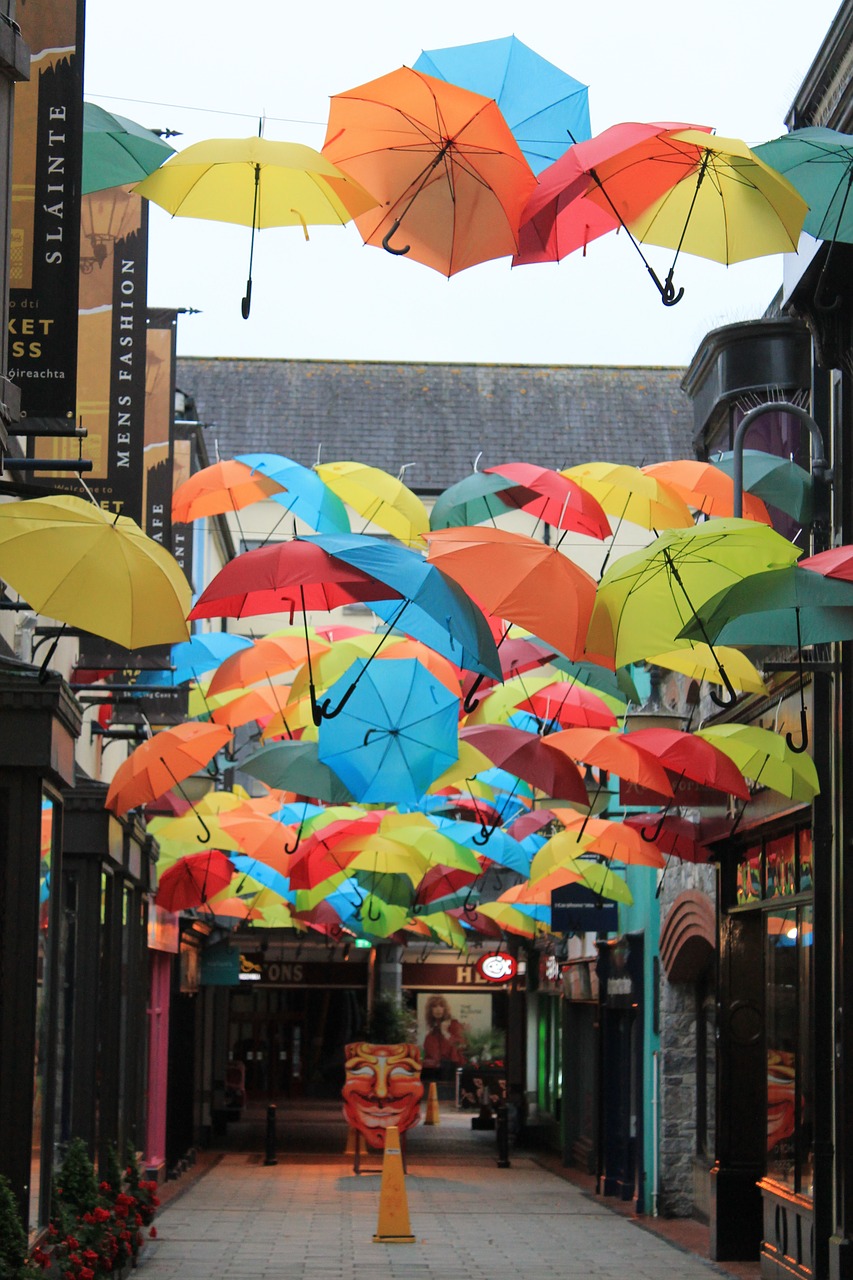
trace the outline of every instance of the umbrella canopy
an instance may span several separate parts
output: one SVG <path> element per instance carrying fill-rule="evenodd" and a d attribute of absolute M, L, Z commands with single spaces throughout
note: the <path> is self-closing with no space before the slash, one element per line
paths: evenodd
<path fill-rule="evenodd" d="M 516 252 L 517 230 L 525 202 L 537 183 L 495 101 L 405 67 L 332 98 L 324 154 L 372 191 L 381 205 L 381 210 L 355 219 L 364 241 L 410 257 L 449 276 L 474 264 Z M 390 243 L 400 230 L 399 243 Z"/>
<path fill-rule="evenodd" d="M 841 545 L 802 559 L 798 563 L 800 568 L 806 569 L 820 574 L 828 578 L 837 579 L 842 581 L 853 582 L 853 545 Z"/>
<path fill-rule="evenodd" d="M 162 138 L 152 131 L 122 116 L 113 114 L 87 101 L 84 105 L 83 161 L 81 195 L 84 195 L 122 185 L 139 182 L 174 154 L 174 149 Z"/>
<path fill-rule="evenodd" d="M 744 450 L 742 455 L 743 465 L 743 490 L 754 495 L 787 514 L 803 526 L 811 521 L 813 501 L 813 482 L 811 474 L 791 460 L 758 450 Z M 734 467 L 734 453 L 727 451 L 712 459 L 711 463 L 733 477 Z"/>
<path fill-rule="evenodd" d="M 230 885 L 234 869 L 232 864 L 225 854 L 217 849 L 184 856 L 161 875 L 155 899 L 158 906 L 173 912 L 199 907 L 226 887 Z"/>
<path fill-rule="evenodd" d="M 578 142 L 590 138 L 590 126 L 587 87 L 532 50 L 514 36 L 423 52 L 414 64 L 414 69 L 495 100 L 533 172 L 537 174 L 562 155 L 572 141 Z"/>
<path fill-rule="evenodd" d="M 475 747 L 501 768 L 536 787 L 547 795 L 575 802 L 585 806 L 588 799 L 585 785 L 580 771 L 563 755 L 552 747 L 549 741 L 507 725 L 476 725 L 460 730 L 460 738 Z"/>
<path fill-rule="evenodd" d="M 745 799 L 749 796 L 748 788 L 741 773 L 729 758 L 710 743 L 690 733 L 663 727 L 634 730 L 628 736 L 630 741 L 650 752 L 669 773 L 698 783 L 703 786 Z"/>
<path fill-rule="evenodd" d="M 677 459 L 642 467 L 644 473 L 661 480 L 682 497 L 689 506 L 705 515 L 720 517 L 732 517 L 734 512 L 734 491 L 733 480 L 723 470 L 712 463 L 689 459 Z M 743 518 L 770 525 L 772 521 L 764 503 L 757 496 L 743 494 Z"/>
<path fill-rule="evenodd" d="M 699 830 L 696 824 L 681 816 L 669 814 L 662 817 L 657 814 L 636 813 L 627 815 L 623 820 L 623 825 L 641 833 L 646 840 L 653 837 L 656 845 L 666 856 L 674 856 L 686 862 L 703 863 L 708 860 L 708 850 L 698 843 Z"/>
<path fill-rule="evenodd" d="M 246 645 L 224 659 L 213 676 L 207 690 L 208 696 L 214 697 L 220 693 L 244 687 L 292 670 L 305 664 L 307 651 L 313 659 L 329 651 L 330 645 L 319 640 L 307 639 L 301 633 L 295 631 L 291 634 L 268 636 Z"/>
<path fill-rule="evenodd" d="M 486 474 L 496 474 L 512 480 L 521 487 L 520 491 L 513 489 L 504 492 L 502 499 L 508 505 L 527 511 L 542 521 L 564 530 L 578 532 L 597 539 L 605 539 L 611 535 L 610 525 L 598 500 L 564 473 L 527 463 L 513 462 L 486 469 Z M 529 497 L 525 491 L 533 491 Z"/>
<path fill-rule="evenodd" d="M 253 473 L 248 466 L 234 459 L 215 463 L 196 472 L 174 490 L 172 501 L 172 520 L 179 523 L 188 523 L 202 517 L 233 512 L 282 491 L 282 485 L 267 476 Z"/>
<path fill-rule="evenodd" d="M 849 198 L 853 177 L 853 139 L 849 134 L 822 127 L 799 128 L 754 148 L 755 154 L 766 164 L 784 176 L 798 192 L 809 206 L 802 229 L 816 239 L 849 242 L 853 241 L 853 203 Z"/>
<path fill-rule="evenodd" d="M 595 581 L 554 547 L 510 531 L 485 527 L 461 530 L 449 529 L 431 532 L 426 535 L 429 548 L 428 559 L 436 564 L 495 616 L 522 625 L 571 659 L 581 658 L 595 596 Z"/>
<path fill-rule="evenodd" d="M 669 531 L 638 552 L 625 555 L 607 570 L 599 585 L 587 640 L 589 652 L 618 666 L 679 647 L 675 640 L 701 607 L 719 590 L 765 569 L 780 568 L 791 564 L 798 558 L 799 550 L 769 527 L 750 521 L 733 518 L 707 520 L 693 529 Z"/>
<path fill-rule="evenodd" d="M 696 616 L 687 623 L 680 634 L 691 639 L 706 635 L 710 640 L 733 645 L 757 644 L 800 648 L 815 644 L 853 639 L 853 584 L 821 576 L 806 568 L 791 566 L 754 574 L 725 588 L 697 607 Z"/>
<path fill-rule="evenodd" d="M 674 489 L 637 467 L 601 462 L 590 462 L 565 469 L 562 474 L 571 479 L 594 497 L 607 514 L 657 532 L 665 529 L 692 527 L 694 520 L 686 503 Z"/>
<path fill-rule="evenodd" d="M 318 758 L 334 770 L 360 802 L 416 802 L 430 784 L 457 756 L 457 726 L 460 702 L 416 660 L 408 659 L 368 666 L 360 659 L 354 665 L 354 686 L 347 676 L 331 688 L 331 698 L 343 697 L 346 687 L 352 689 L 346 705 L 334 721 L 324 721 L 320 730 Z"/>
<path fill-rule="evenodd" d="M 239 763 L 239 770 L 277 789 L 286 790 L 335 804 L 345 804 L 355 799 L 348 788 L 318 756 L 318 746 L 315 742 L 297 740 L 270 744 Z"/>
<path fill-rule="evenodd" d="M 673 790 L 665 769 L 652 754 L 631 742 L 631 736 L 610 730 L 571 728 L 549 735 L 546 741 L 552 747 L 564 752 L 573 759 L 581 761 L 639 785 L 667 798 L 672 798 Z"/>
<path fill-rule="evenodd" d="M 512 508 L 499 495 L 516 487 L 514 480 L 500 474 L 475 472 L 447 489 L 437 498 L 429 515 L 430 528 L 434 530 L 453 527 L 465 527 L 475 525 L 487 520 L 494 522 L 496 517 L 507 514 Z M 528 490 L 528 497 L 532 500 L 537 495 Z"/>
<path fill-rule="evenodd" d="M 173 786 L 205 767 L 231 738 L 231 730 L 215 725 L 189 722 L 161 731 L 138 746 L 117 769 L 107 793 L 105 807 L 118 815 L 161 796 Z"/>
<path fill-rule="evenodd" d="M 540 174 L 539 185 L 523 211 L 519 238 L 520 246 L 512 265 L 559 260 L 581 247 L 584 251 L 591 241 L 619 227 L 620 221 L 617 205 L 621 190 L 613 176 L 614 191 L 610 203 L 593 200 L 590 195 L 601 187 L 600 168 L 618 160 L 630 170 L 643 159 L 662 152 L 669 137 L 679 130 L 689 127 L 685 124 L 625 122 L 613 126 L 596 136 L 571 147 L 559 159 Z M 662 167 L 645 171 L 645 200 L 649 205 L 671 186 L 676 176 Z"/>
<path fill-rule="evenodd" d="M 421 537 L 429 527 L 429 518 L 424 504 L 401 480 L 378 468 L 351 461 L 339 461 L 316 465 L 315 471 L 323 483 L 343 502 L 349 505 L 369 523 L 375 524 L 386 530 L 406 545 L 421 547 Z"/>
<path fill-rule="evenodd" d="M 743 775 L 756 783 L 776 791 L 790 799 L 809 803 L 821 791 L 815 763 L 809 755 L 792 751 L 782 736 L 769 730 L 740 724 L 713 725 L 698 731 L 697 736 L 706 739 L 731 758 Z"/>
<path fill-rule="evenodd" d="M 565 727 L 572 726 L 598 728 L 610 728 L 616 725 L 616 716 L 601 697 L 583 686 L 570 681 L 554 681 L 535 692 L 527 699 L 527 703 L 537 717 L 546 723 L 554 721 Z"/>
<path fill-rule="evenodd" d="M 190 585 L 174 557 L 162 546 L 146 536 L 135 522 L 125 517 L 112 515 L 93 504 L 69 494 L 0 504 L 0 578 L 19 593 L 34 610 L 59 621 L 113 641 L 129 649 L 184 640 L 188 634 L 186 619 L 191 604 Z"/>
<path fill-rule="evenodd" d="M 311 147 L 296 143 L 270 141 L 258 136 L 243 139 L 210 139 L 195 144 L 176 154 L 135 188 L 136 192 L 175 215 L 251 226 L 252 237 L 247 288 L 242 307 L 243 317 L 248 318 L 251 303 L 252 261 L 255 230 L 278 226 L 300 226 L 308 239 L 308 225 L 342 224 L 376 206 L 377 200 L 348 175 Z"/>
<path fill-rule="evenodd" d="M 624 822 L 562 812 L 561 817 L 565 830 L 550 839 L 556 842 L 555 848 L 560 849 L 559 836 L 576 834 L 583 830 L 584 838 L 589 840 L 586 852 L 629 865 L 642 865 L 663 868 L 665 864 L 662 851 L 656 841 L 644 839 L 636 829 L 626 826 Z"/>
<path fill-rule="evenodd" d="M 272 499 L 294 514 L 319 533 L 349 532 L 350 528 L 348 516 L 341 500 L 323 482 L 313 469 L 304 466 L 285 456 L 268 453 L 239 454 L 235 460 L 248 466 L 253 473 L 259 473 L 275 481 L 283 490 L 271 494 Z"/>
<path fill-rule="evenodd" d="M 696 681 L 706 680 L 719 684 L 723 683 L 719 670 L 720 665 L 724 668 L 733 687 L 738 690 L 760 693 L 766 692 L 766 685 L 758 670 L 739 649 L 715 644 L 713 649 L 705 642 L 693 642 L 690 648 L 678 649 L 651 656 L 647 660 L 648 664 L 679 672 Z"/>

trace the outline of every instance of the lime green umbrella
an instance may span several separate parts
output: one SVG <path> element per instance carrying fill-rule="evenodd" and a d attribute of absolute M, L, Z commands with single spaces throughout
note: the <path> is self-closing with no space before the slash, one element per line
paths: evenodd
<path fill-rule="evenodd" d="M 782 736 L 770 730 L 741 724 L 712 725 L 697 732 L 697 736 L 704 738 L 729 756 L 744 776 L 795 801 L 810 802 L 820 792 L 820 783 L 814 762 L 809 755 L 792 751 Z"/>
<path fill-rule="evenodd" d="M 599 585 L 588 633 L 587 652 L 593 659 L 619 666 L 690 644 L 689 640 L 677 638 L 702 605 L 718 592 L 751 575 L 793 564 L 801 552 L 770 527 L 734 517 L 710 519 L 690 530 L 667 531 L 641 550 L 623 557 L 608 569 Z"/>

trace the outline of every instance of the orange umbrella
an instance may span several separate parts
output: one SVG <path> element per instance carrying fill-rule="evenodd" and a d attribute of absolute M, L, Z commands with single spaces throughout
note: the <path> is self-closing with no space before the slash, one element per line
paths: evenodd
<path fill-rule="evenodd" d="M 220 707 L 215 707 L 210 716 L 217 725 L 225 725 L 232 730 L 251 721 L 267 721 L 270 717 L 282 714 L 288 702 L 289 687 L 285 685 L 277 686 L 271 685 L 267 687 L 262 686 L 249 690 Z"/>
<path fill-rule="evenodd" d="M 666 771 L 650 752 L 634 745 L 628 736 L 615 731 L 584 728 L 570 728 L 547 736 L 546 742 L 569 755 L 572 759 L 582 761 L 668 798 L 673 797 L 673 790 Z"/>
<path fill-rule="evenodd" d="M 477 263 L 516 253 L 522 209 L 538 183 L 494 100 L 404 67 L 332 98 L 323 155 L 374 194 L 380 207 L 356 217 L 356 224 L 365 242 L 411 258 L 450 276 Z M 390 242 L 400 230 L 397 245 Z"/>
<path fill-rule="evenodd" d="M 236 842 L 235 847 L 249 856 L 271 867 L 284 876 L 290 875 L 291 855 L 296 847 L 296 833 L 294 828 L 283 823 L 247 804 L 239 809 L 220 814 L 220 825 Z"/>
<path fill-rule="evenodd" d="M 158 798 L 174 786 L 206 766 L 214 756 L 231 738 L 230 729 L 198 722 L 187 722 L 161 732 L 139 745 L 118 768 L 108 791 L 104 807 L 119 815 L 139 805 Z"/>
<path fill-rule="evenodd" d="M 328 651 L 330 646 L 322 641 L 307 640 L 300 631 L 292 635 L 281 635 L 264 637 L 248 648 L 240 650 L 226 658 L 220 665 L 210 682 L 207 692 L 209 698 L 219 693 L 247 686 L 301 666 L 306 660 L 306 651 L 313 658 Z"/>
<path fill-rule="evenodd" d="M 195 473 L 174 491 L 172 501 L 172 518 L 175 522 L 188 523 L 200 517 L 235 512 L 250 504 L 285 491 L 284 486 L 266 476 L 252 470 L 248 465 L 232 460 L 218 462 Z"/>
<path fill-rule="evenodd" d="M 578 831 L 583 827 L 585 836 L 591 838 L 586 846 L 589 852 L 630 865 L 642 865 L 663 868 L 665 863 L 661 850 L 656 844 L 644 839 L 639 830 L 631 827 L 626 827 L 623 823 L 601 818 L 588 818 L 565 810 L 562 819 L 565 829 L 571 832 Z"/>
<path fill-rule="evenodd" d="M 718 468 L 707 462 L 689 459 L 678 459 L 641 467 L 644 473 L 663 482 L 673 490 L 690 506 L 706 515 L 726 517 L 734 515 L 733 498 L 734 488 L 732 479 Z M 772 526 L 772 521 L 763 500 L 744 493 L 742 517 Z"/>
<path fill-rule="evenodd" d="M 461 686 L 461 672 L 453 663 L 443 656 L 437 653 L 422 642 L 412 639 L 400 639 L 377 654 L 377 659 L 388 660 L 413 658 L 418 661 L 455 696 L 459 697 Z"/>
<path fill-rule="evenodd" d="M 154 902 L 166 910 L 174 912 L 199 907 L 231 883 L 234 867 L 225 854 L 217 849 L 182 857 L 161 876 Z"/>
<path fill-rule="evenodd" d="M 429 546 L 428 559 L 459 584 L 479 604 L 498 617 L 522 626 L 572 660 L 578 660 L 583 654 L 587 631 L 595 598 L 595 580 L 554 547 L 523 535 L 496 528 L 473 527 L 436 530 L 425 535 Z"/>

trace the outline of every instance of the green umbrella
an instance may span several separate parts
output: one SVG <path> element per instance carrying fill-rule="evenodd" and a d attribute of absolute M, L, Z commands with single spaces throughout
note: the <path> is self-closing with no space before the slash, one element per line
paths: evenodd
<path fill-rule="evenodd" d="M 758 645 L 790 648 L 853 639 L 853 583 L 827 578 L 810 570 L 794 566 L 756 574 L 719 592 L 696 609 L 696 616 L 679 632 L 679 638 L 698 640 L 707 635 L 713 643 L 733 645 Z"/>
<path fill-rule="evenodd" d="M 280 742 L 264 747 L 239 764 L 240 770 L 276 789 L 285 790 L 334 804 L 346 804 L 354 799 L 349 790 L 331 769 L 319 760 L 317 742 L 294 740 Z"/>
<path fill-rule="evenodd" d="M 853 176 L 853 136 L 820 126 L 796 130 L 753 148 L 754 153 L 766 164 L 785 176 L 810 206 L 802 228 L 811 236 L 825 240 L 853 242 L 853 201 L 849 197 Z"/>
<path fill-rule="evenodd" d="M 809 473 L 791 460 L 758 450 L 743 450 L 743 489 L 789 515 L 801 525 L 808 525 L 812 519 L 813 497 L 813 480 Z M 714 466 L 732 477 L 734 472 L 734 455 L 730 450 L 711 460 Z"/>
<path fill-rule="evenodd" d="M 114 115 L 91 103 L 84 103 L 84 128 L 82 194 L 84 195 L 122 185 L 139 182 L 162 165 L 174 152 L 174 148 L 153 132 L 124 117 Z"/>
<path fill-rule="evenodd" d="M 439 495 L 430 514 L 430 529 L 435 530 L 452 527 L 468 527 L 489 520 L 493 522 L 496 516 L 505 515 L 515 508 L 501 501 L 499 494 L 504 491 L 521 488 L 515 481 L 504 476 L 474 472 Z"/>
<path fill-rule="evenodd" d="M 795 801 L 810 802 L 821 791 L 815 764 L 810 756 L 792 752 L 781 735 L 762 728 L 738 724 L 723 724 L 696 731 L 698 737 L 704 738 L 729 756 L 744 776 Z"/>

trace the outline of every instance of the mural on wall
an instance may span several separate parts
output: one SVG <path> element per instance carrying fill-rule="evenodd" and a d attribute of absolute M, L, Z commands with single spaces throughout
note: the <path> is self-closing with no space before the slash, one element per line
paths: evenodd
<path fill-rule="evenodd" d="M 345 1081 L 342 1092 L 344 1116 L 348 1124 L 362 1134 L 370 1147 L 384 1149 L 386 1128 L 396 1126 L 401 1133 L 420 1122 L 420 1103 L 424 1092 L 421 1080 L 421 1055 L 417 1045 L 401 1043 L 389 1045 L 356 1042 L 346 1045 Z"/>

